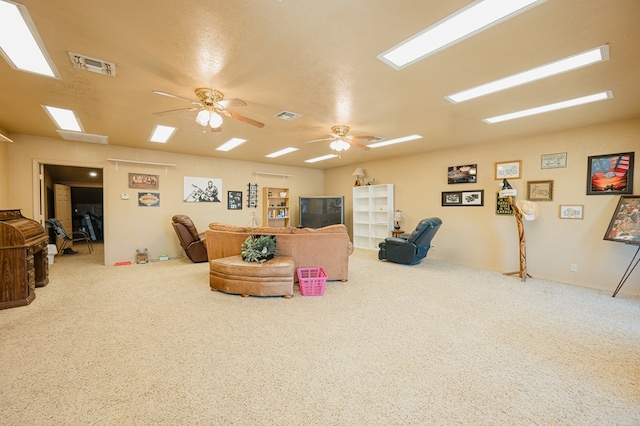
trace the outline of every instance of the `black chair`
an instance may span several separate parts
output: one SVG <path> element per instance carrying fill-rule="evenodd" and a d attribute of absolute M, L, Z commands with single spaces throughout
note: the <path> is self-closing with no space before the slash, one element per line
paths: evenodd
<path fill-rule="evenodd" d="M 88 233 L 81 231 L 73 231 L 71 235 L 69 235 L 62 225 L 59 220 L 55 218 L 52 218 L 45 221 L 46 227 L 52 229 L 56 235 L 56 237 L 62 240 L 61 246 L 57 248 L 59 254 L 64 254 L 64 250 L 67 246 L 70 243 L 82 241 L 86 241 L 90 255 L 92 252 L 92 246 L 91 239 Z M 75 254 L 76 252 L 72 253 Z"/>
<path fill-rule="evenodd" d="M 388 260 L 397 263 L 412 265 L 419 263 L 422 259 L 426 257 L 431 245 L 431 241 L 438 230 L 442 223 L 441 218 L 433 217 L 420 221 L 415 230 L 410 234 L 403 234 L 398 237 L 387 237 L 384 242 L 379 242 L 379 249 L 378 258 L 381 260 Z"/>

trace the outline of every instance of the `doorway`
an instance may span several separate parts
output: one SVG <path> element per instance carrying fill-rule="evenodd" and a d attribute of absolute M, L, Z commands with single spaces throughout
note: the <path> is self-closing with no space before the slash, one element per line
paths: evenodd
<path fill-rule="evenodd" d="M 88 167 L 71 165 L 39 163 L 40 187 L 40 211 L 44 220 L 54 217 L 65 219 L 64 227 L 70 235 L 73 231 L 83 231 L 88 233 L 93 241 L 99 242 L 104 241 L 104 221 L 103 166 L 95 167 Z M 50 234 L 51 242 L 55 244 L 55 235 Z"/>

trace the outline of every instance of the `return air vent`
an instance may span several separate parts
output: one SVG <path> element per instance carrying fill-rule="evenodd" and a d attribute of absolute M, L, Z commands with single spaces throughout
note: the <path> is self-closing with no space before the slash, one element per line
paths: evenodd
<path fill-rule="evenodd" d="M 56 130 L 62 138 L 66 140 L 85 142 L 103 144 L 108 144 L 108 136 L 92 134 L 87 133 L 70 131 L 62 130 Z"/>
<path fill-rule="evenodd" d="M 293 112 L 287 111 L 282 111 L 278 113 L 273 116 L 288 121 L 294 120 L 302 116 L 301 115 Z"/>
<path fill-rule="evenodd" d="M 68 52 L 71 60 L 75 67 L 89 71 L 114 77 L 116 76 L 115 64 L 98 59 L 93 58 L 71 52 Z"/>

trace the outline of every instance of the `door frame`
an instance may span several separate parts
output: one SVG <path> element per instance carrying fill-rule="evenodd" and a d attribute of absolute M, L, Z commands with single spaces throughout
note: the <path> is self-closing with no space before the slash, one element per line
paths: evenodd
<path fill-rule="evenodd" d="M 43 227 L 45 226 L 44 209 L 45 190 L 44 183 L 44 166 L 49 165 L 77 167 L 92 169 L 102 169 L 103 207 L 103 223 L 106 223 L 107 211 L 107 197 L 104 196 L 107 192 L 107 181 L 105 173 L 107 169 L 106 164 L 96 163 L 85 163 L 36 158 L 32 158 L 32 183 L 33 205 L 33 219 L 40 223 Z M 108 239 L 107 233 L 103 233 L 103 243 L 104 247 L 103 264 L 107 253 Z M 88 188 L 92 185 L 86 185 Z"/>

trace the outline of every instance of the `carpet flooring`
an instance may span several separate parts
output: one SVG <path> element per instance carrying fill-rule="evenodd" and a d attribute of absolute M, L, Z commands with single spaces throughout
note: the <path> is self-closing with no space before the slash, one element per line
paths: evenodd
<path fill-rule="evenodd" d="M 424 425 L 640 425 L 640 299 L 537 279 L 522 282 L 516 277 L 427 258 L 417 266 L 406 266 L 378 261 L 374 251 L 356 250 L 350 259 L 349 282 L 328 282 L 324 296 L 304 297 L 297 291 L 292 299 L 243 297 L 209 291 L 207 264 L 192 264 L 187 258 L 129 266 L 103 266 L 100 244 L 91 256 L 80 246 L 78 255 L 57 257 L 50 269 L 50 285 L 36 289 L 36 298 L 29 306 L 0 310 L 0 425 Z"/>

